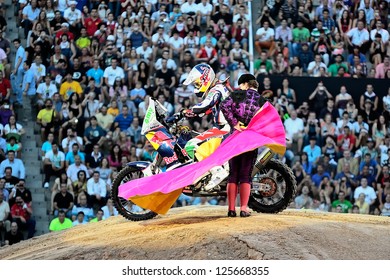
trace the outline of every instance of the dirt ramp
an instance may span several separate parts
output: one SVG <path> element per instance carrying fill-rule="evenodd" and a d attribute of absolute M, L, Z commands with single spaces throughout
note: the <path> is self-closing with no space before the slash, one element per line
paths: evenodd
<path fill-rule="evenodd" d="M 255 214 L 248 218 L 226 218 L 226 207 L 207 206 L 203 207 L 188 207 L 172 209 L 167 216 L 159 216 L 151 220 L 140 222 L 130 222 L 119 216 L 97 223 L 75 227 L 66 231 L 47 234 L 12 246 L 0 248 L 0 259 L 158 259 L 289 259 L 389 259 L 390 245 L 390 219 L 383 217 L 347 214 L 339 214 L 289 210 L 275 215 Z"/>

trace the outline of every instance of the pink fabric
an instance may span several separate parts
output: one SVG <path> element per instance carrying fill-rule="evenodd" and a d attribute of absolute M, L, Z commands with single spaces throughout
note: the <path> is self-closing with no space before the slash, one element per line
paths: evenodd
<path fill-rule="evenodd" d="M 224 140 L 214 153 L 204 160 L 176 169 L 160 174 L 131 181 L 119 186 L 119 196 L 126 199 L 137 195 L 142 196 L 157 192 L 165 193 L 165 194 L 192 184 L 198 178 L 215 166 L 222 165 L 231 158 L 244 152 L 249 151 L 262 146 L 275 144 L 285 147 L 285 131 L 280 118 L 276 110 L 268 101 L 262 108 L 262 109 L 251 121 L 246 129 L 241 132 L 237 130 Z"/>

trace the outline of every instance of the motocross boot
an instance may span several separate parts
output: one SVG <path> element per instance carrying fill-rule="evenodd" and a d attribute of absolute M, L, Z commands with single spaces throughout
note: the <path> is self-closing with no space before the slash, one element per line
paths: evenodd
<path fill-rule="evenodd" d="M 219 185 L 229 174 L 229 172 L 222 166 L 218 166 L 211 168 L 209 172 L 211 173 L 211 177 L 207 185 L 203 187 L 204 190 L 208 192 L 211 192 L 217 189 L 219 190 Z"/>

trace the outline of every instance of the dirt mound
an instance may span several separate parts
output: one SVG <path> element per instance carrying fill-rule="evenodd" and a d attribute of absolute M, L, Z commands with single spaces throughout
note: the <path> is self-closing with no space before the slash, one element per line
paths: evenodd
<path fill-rule="evenodd" d="M 195 259 L 302 259 L 388 259 L 390 250 L 390 219 L 383 217 L 347 214 L 340 214 L 287 210 L 276 215 L 254 214 L 248 218 L 226 218 L 226 207 L 206 206 L 204 207 L 188 207 L 172 209 L 167 216 L 159 216 L 151 220 L 139 222 L 128 221 L 121 217 L 116 217 L 97 223 L 80 226 L 61 232 L 46 234 L 18 244 L 0 249 L 0 259 Z"/>

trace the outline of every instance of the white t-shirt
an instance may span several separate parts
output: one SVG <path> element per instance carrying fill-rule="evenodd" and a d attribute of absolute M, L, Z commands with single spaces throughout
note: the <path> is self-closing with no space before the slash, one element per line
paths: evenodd
<path fill-rule="evenodd" d="M 80 10 L 79 10 L 76 8 L 73 12 L 71 8 L 67 8 L 64 12 L 64 17 L 67 21 L 68 19 L 69 24 L 72 24 L 77 20 L 81 19 L 82 15 Z"/>
<path fill-rule="evenodd" d="M 184 39 L 180 37 L 179 36 L 176 40 L 173 36 L 171 37 L 170 37 L 168 42 L 175 48 L 179 48 L 183 46 L 184 44 Z"/>
<path fill-rule="evenodd" d="M 61 161 L 65 161 L 65 156 L 63 152 L 59 151 L 55 155 L 52 150 L 50 151 L 48 151 L 45 155 L 45 159 L 49 159 L 56 167 L 61 167 Z"/>
<path fill-rule="evenodd" d="M 140 59 L 149 60 L 151 56 L 153 53 L 153 51 L 151 47 L 148 47 L 145 49 L 141 46 L 136 49 L 137 56 L 138 54 L 140 58 Z"/>
<path fill-rule="evenodd" d="M 195 1 L 191 4 L 190 4 L 187 2 L 184 3 L 181 7 L 181 12 L 185 14 L 192 12 L 196 13 L 198 10 L 198 6 L 195 2 Z"/>
<path fill-rule="evenodd" d="M 310 75 L 315 77 L 320 75 L 320 68 L 323 67 L 325 68 L 325 72 L 327 72 L 327 67 L 325 63 L 321 62 L 319 66 L 317 67 L 316 61 L 313 61 L 309 63 L 307 70 L 313 70 L 312 74 Z"/>
<path fill-rule="evenodd" d="M 79 144 L 83 145 L 83 139 L 81 137 L 77 136 L 77 141 L 76 138 L 73 138 L 69 140 L 68 137 L 64 138 L 61 143 L 62 148 L 65 149 L 67 148 L 69 152 L 72 148 L 72 145 L 75 143 L 81 145 Z"/>
<path fill-rule="evenodd" d="M 275 35 L 274 29 L 270 28 L 269 27 L 266 31 L 264 27 L 260 27 L 256 32 L 256 35 L 262 36 L 260 35 L 264 34 L 263 36 L 259 38 L 259 41 L 262 42 L 268 41 L 272 38 L 270 37 L 274 37 Z"/>
<path fill-rule="evenodd" d="M 36 80 L 37 80 L 41 77 L 44 77 L 46 74 L 46 67 L 42 64 L 41 63 L 38 67 L 36 64 L 37 63 L 32 63 L 30 68 L 33 72 Z"/>
<path fill-rule="evenodd" d="M 302 119 L 300 118 L 296 118 L 294 121 L 292 118 L 288 118 L 288 119 L 284 121 L 284 125 L 286 130 L 286 134 L 291 141 L 292 139 L 292 138 L 294 134 L 304 130 L 304 124 Z"/>
<path fill-rule="evenodd" d="M 204 3 L 199 3 L 198 5 L 197 3 L 197 7 L 198 13 L 199 11 L 202 15 L 206 15 L 208 14 L 210 15 L 212 13 L 213 7 L 210 3 L 206 3 L 206 7 L 205 5 L 202 4 Z"/>
<path fill-rule="evenodd" d="M 124 79 L 125 75 L 124 74 L 123 68 L 122 68 L 118 66 L 117 65 L 115 69 L 112 68 L 112 66 L 110 66 L 106 68 L 103 75 L 104 78 L 108 78 L 108 83 L 111 87 L 115 82 L 115 80 L 118 76 L 119 77 L 122 79 Z"/>
<path fill-rule="evenodd" d="M 360 186 L 356 188 L 354 194 L 354 199 L 357 200 L 360 194 L 363 193 L 366 195 L 365 199 L 365 203 L 366 201 L 369 205 L 372 201 L 373 200 L 375 200 L 377 196 L 375 191 L 372 187 L 368 186 L 365 188 L 364 188 L 361 186 Z"/>
<path fill-rule="evenodd" d="M 167 62 L 167 68 L 170 69 L 174 70 L 174 72 L 177 68 L 177 66 L 174 60 L 172 59 L 168 59 Z M 159 58 L 156 62 L 155 64 L 155 68 L 156 70 L 160 70 L 162 67 L 162 58 Z"/>
<path fill-rule="evenodd" d="M 37 90 L 35 91 L 39 94 L 41 94 L 44 99 L 48 98 L 52 98 L 53 95 L 57 92 L 58 92 L 57 88 L 54 84 L 50 83 L 48 87 L 45 82 L 39 84 Z"/>

